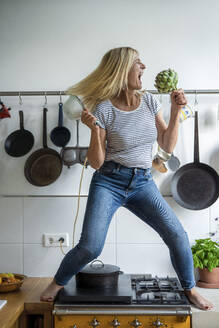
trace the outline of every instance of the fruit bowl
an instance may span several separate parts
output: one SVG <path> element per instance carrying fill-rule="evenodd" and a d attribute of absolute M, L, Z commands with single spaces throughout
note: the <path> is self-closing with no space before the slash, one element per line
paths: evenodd
<path fill-rule="evenodd" d="M 0 293 L 5 293 L 14 291 L 19 289 L 22 285 L 26 276 L 21 274 L 14 274 L 14 278 L 17 280 L 14 282 L 2 282 L 0 285 Z"/>

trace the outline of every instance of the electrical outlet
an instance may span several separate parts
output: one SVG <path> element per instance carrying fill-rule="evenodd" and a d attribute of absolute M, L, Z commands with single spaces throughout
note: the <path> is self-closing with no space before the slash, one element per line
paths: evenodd
<path fill-rule="evenodd" d="M 46 247 L 55 247 L 60 246 L 60 242 L 59 239 L 62 238 L 64 239 L 64 243 L 63 241 L 62 246 L 66 246 L 65 247 L 69 246 L 69 234 L 67 233 L 44 233 L 43 236 L 43 245 Z"/>

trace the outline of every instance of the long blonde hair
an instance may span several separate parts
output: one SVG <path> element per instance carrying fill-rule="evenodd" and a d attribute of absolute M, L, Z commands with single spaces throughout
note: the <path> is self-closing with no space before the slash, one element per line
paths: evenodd
<path fill-rule="evenodd" d="M 133 63 L 136 55 L 138 52 L 134 49 L 130 47 L 119 47 L 110 50 L 104 55 L 100 63 L 96 69 L 85 78 L 78 83 L 69 88 L 66 92 L 66 94 L 73 95 L 77 95 L 82 97 L 82 100 L 85 106 L 89 111 L 93 111 L 98 103 L 107 99 L 111 99 L 115 97 L 118 97 L 122 90 L 128 87 L 128 74 Z"/>

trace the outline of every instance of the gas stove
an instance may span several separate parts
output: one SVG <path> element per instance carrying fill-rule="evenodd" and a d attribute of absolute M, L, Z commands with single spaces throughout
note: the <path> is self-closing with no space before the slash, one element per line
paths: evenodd
<path fill-rule="evenodd" d="M 184 293 L 179 281 L 176 277 L 153 277 L 149 274 L 119 274 L 118 287 L 105 289 L 99 288 L 87 289 L 77 288 L 74 276 L 69 283 L 59 292 L 57 300 L 55 303 L 53 312 L 54 318 L 55 328 L 80 327 L 105 328 L 112 326 L 116 328 L 120 325 L 131 328 L 154 327 L 168 327 L 173 328 L 177 327 L 182 328 L 182 327 L 191 328 L 191 307 L 189 302 Z"/>
<path fill-rule="evenodd" d="M 67 286 L 64 287 L 59 293 L 56 305 L 67 304 L 85 306 L 92 306 L 93 305 L 98 306 L 98 304 L 109 306 L 115 304 L 120 305 L 141 306 L 139 305 L 158 306 L 181 306 L 190 307 L 190 304 L 184 293 L 179 281 L 176 277 L 153 277 L 149 274 L 139 274 L 135 275 L 131 274 L 119 274 L 118 286 L 116 288 L 98 289 L 87 289 L 77 288 L 75 278 L 73 277 Z"/>

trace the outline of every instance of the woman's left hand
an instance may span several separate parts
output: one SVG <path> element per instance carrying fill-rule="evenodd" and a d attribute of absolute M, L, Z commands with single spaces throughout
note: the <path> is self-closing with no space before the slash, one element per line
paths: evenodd
<path fill-rule="evenodd" d="M 175 109 L 179 111 L 187 104 L 187 100 L 184 93 L 183 89 L 179 89 L 174 91 L 171 93 L 171 101 L 172 105 L 174 108 Z"/>

